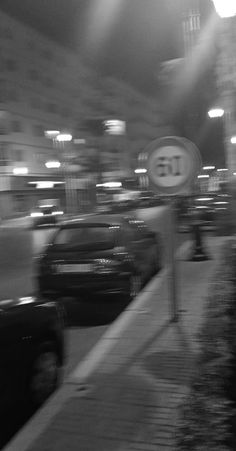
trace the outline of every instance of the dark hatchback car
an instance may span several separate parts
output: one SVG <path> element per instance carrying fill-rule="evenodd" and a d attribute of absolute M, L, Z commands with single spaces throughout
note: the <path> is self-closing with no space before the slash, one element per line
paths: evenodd
<path fill-rule="evenodd" d="M 38 280 L 41 293 L 59 296 L 70 295 L 86 299 L 108 298 L 112 300 L 114 297 L 124 295 L 133 298 L 144 284 L 161 268 L 160 242 L 156 234 L 149 230 L 144 222 L 131 218 L 125 218 L 121 215 L 93 215 L 86 218 L 67 221 L 57 230 L 51 242 L 47 247 L 44 254 L 39 257 L 38 268 Z"/>
<path fill-rule="evenodd" d="M 58 304 L 41 300 L 34 297 L 25 297 L 15 300 L 4 300 L 0 301 L 0 357 L 1 361 L 0 374 L 0 384 L 1 400 L 0 413 L 2 414 L 4 410 L 23 401 L 25 406 L 34 407 L 41 405 L 54 390 L 57 386 L 59 380 L 64 357 L 64 323 L 63 312 Z"/>

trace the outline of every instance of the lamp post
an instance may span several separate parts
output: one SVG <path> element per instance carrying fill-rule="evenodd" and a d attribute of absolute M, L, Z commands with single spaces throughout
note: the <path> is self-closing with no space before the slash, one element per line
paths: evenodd
<path fill-rule="evenodd" d="M 236 169 L 235 149 L 232 145 L 231 138 L 234 133 L 234 96 L 236 86 L 234 78 L 235 78 L 235 65 L 236 61 L 234 51 L 235 51 L 234 46 L 235 35 L 234 30 L 236 23 L 236 0 L 211 0 L 214 4 L 217 13 L 221 19 L 219 23 L 220 29 L 220 49 L 219 58 L 217 66 L 217 77 L 221 100 L 221 116 L 224 116 L 225 139 L 226 157 L 228 172 L 228 181 L 232 181 L 233 174 Z M 215 116 L 210 116 L 209 113 L 213 113 L 217 111 L 215 108 L 208 113 L 210 117 L 221 117 L 219 115 Z M 220 110 L 218 109 L 218 114 Z"/>
<path fill-rule="evenodd" d="M 66 213 L 71 213 L 72 206 L 71 193 L 70 179 L 69 178 L 67 160 L 65 154 L 65 143 L 72 141 L 72 135 L 69 133 L 62 133 L 58 130 L 48 130 L 44 132 L 46 138 L 53 140 L 53 146 L 61 148 L 62 152 L 62 163 L 63 175 L 65 183 L 65 201 Z M 60 163 L 58 162 L 50 161 L 46 163 L 46 167 L 50 169 L 55 168 L 60 168 Z"/>
<path fill-rule="evenodd" d="M 236 86 L 235 78 L 236 74 L 236 58 L 235 53 L 236 49 L 235 42 L 236 8 L 236 0 L 211 0 L 214 4 L 217 13 L 221 19 L 219 22 L 220 30 L 220 49 L 217 67 L 217 78 L 221 101 L 221 106 L 224 111 L 225 148 L 226 152 L 226 157 L 227 177 L 228 187 L 232 196 L 230 218 L 231 227 L 234 229 L 236 224 L 236 214 L 235 210 L 236 204 L 236 189 L 235 182 L 236 182 L 234 174 L 236 170 L 236 158 L 235 145 L 232 138 L 235 133 L 235 107 L 234 102 L 235 98 Z"/>
<path fill-rule="evenodd" d="M 236 16 L 236 5 L 235 0 L 212 0 L 214 4 L 216 11 L 221 18 L 229 18 L 235 16 Z"/>
<path fill-rule="evenodd" d="M 65 154 L 65 143 L 71 142 L 72 140 L 72 135 L 69 133 L 58 133 L 55 139 L 56 143 L 57 144 L 61 147 L 63 156 L 63 168 L 65 184 L 66 209 L 66 213 L 68 214 L 72 213 L 72 197 L 71 186 L 71 182 L 69 174 L 69 166 L 67 163 L 67 158 Z"/>

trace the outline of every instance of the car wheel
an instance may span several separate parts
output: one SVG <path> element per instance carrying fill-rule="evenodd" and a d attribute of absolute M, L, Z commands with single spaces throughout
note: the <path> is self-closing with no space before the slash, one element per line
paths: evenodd
<path fill-rule="evenodd" d="M 59 364 L 59 357 L 53 342 L 48 342 L 41 345 L 34 360 L 32 365 L 29 383 L 28 391 L 28 395 L 29 401 L 31 405 L 36 407 L 41 405 L 54 391 L 57 388 L 59 380 L 60 365 Z"/>
<path fill-rule="evenodd" d="M 129 283 L 129 287 L 130 293 L 129 291 L 130 296 L 130 300 L 131 299 L 135 298 L 140 291 L 141 289 L 142 284 L 141 277 L 139 274 L 135 273 L 131 275 Z"/>

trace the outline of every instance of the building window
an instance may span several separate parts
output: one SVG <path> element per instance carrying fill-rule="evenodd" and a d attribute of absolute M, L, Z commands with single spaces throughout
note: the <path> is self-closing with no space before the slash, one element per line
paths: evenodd
<path fill-rule="evenodd" d="M 17 91 L 15 90 L 17 89 L 9 89 L 7 95 L 7 97 L 8 101 L 13 102 L 17 102 L 19 99 L 19 95 Z"/>
<path fill-rule="evenodd" d="M 40 99 L 35 97 L 36 98 L 32 98 L 30 102 L 30 106 L 35 109 L 40 109 L 41 107 L 41 103 Z"/>
<path fill-rule="evenodd" d="M 15 72 L 17 69 L 17 64 L 15 60 L 11 59 L 7 59 L 6 62 L 6 66 L 7 70 L 11 72 Z"/>
<path fill-rule="evenodd" d="M 6 81 L 4 79 L 0 79 L 0 102 L 5 102 L 7 100 L 8 94 L 6 87 Z"/>
<path fill-rule="evenodd" d="M 38 163 L 44 163 L 45 161 L 45 154 L 43 153 L 37 153 L 36 155 L 36 159 Z"/>
<path fill-rule="evenodd" d="M 39 136 L 43 137 L 44 135 L 44 129 L 42 125 L 37 125 L 39 124 L 33 126 L 33 134 L 36 136 L 41 137 Z"/>
<path fill-rule="evenodd" d="M 8 162 L 8 154 L 7 149 L 8 151 L 8 147 L 7 143 L 0 143 L 0 166 L 7 166 Z"/>
<path fill-rule="evenodd" d="M 44 58 L 48 60 L 52 61 L 53 57 L 53 55 L 52 51 L 51 51 L 48 49 L 43 49 L 41 53 Z"/>
<path fill-rule="evenodd" d="M 46 87 L 52 87 L 53 86 L 53 82 L 52 81 L 49 77 L 45 77 L 43 82 Z"/>
<path fill-rule="evenodd" d="M 52 103 L 49 103 L 47 106 L 47 111 L 51 113 L 57 113 L 57 108 L 56 104 Z"/>
<path fill-rule="evenodd" d="M 13 37 L 12 30 L 10 28 L 6 27 L 3 32 L 4 37 L 8 39 L 13 39 Z"/>
<path fill-rule="evenodd" d="M 9 132 L 9 126 L 8 115 L 6 111 L 2 110 L 0 112 L 0 135 L 7 135 Z"/>
<path fill-rule="evenodd" d="M 22 162 L 23 160 L 23 151 L 21 150 L 15 150 L 14 153 L 14 160 L 17 162 Z"/>
<path fill-rule="evenodd" d="M 26 203 L 27 203 L 26 201 L 26 197 L 23 195 L 18 194 L 16 195 L 15 196 L 15 207 L 17 212 L 25 212 L 27 210 Z"/>
<path fill-rule="evenodd" d="M 30 70 L 29 71 L 29 77 L 32 81 L 36 81 L 39 80 L 39 74 L 37 70 L 33 69 L 32 69 Z"/>
<path fill-rule="evenodd" d="M 70 113 L 69 114 L 69 109 L 66 107 L 64 107 L 61 112 L 61 116 L 64 118 L 68 118 Z"/>
<path fill-rule="evenodd" d="M 12 123 L 12 132 L 18 133 L 22 131 L 22 129 L 21 122 L 18 120 L 13 120 Z"/>
<path fill-rule="evenodd" d="M 36 51 L 36 45 L 34 41 L 33 40 L 29 40 L 28 42 L 27 40 L 27 46 L 30 51 Z"/>

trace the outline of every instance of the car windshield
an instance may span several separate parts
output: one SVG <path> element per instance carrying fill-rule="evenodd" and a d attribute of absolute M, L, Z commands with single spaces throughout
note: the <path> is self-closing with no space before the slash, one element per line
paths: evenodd
<path fill-rule="evenodd" d="M 112 248 L 114 245 L 115 238 L 114 235 L 114 228 L 107 226 L 91 226 L 86 225 L 70 228 L 65 228 L 60 231 L 56 236 L 54 242 L 56 246 L 83 248 L 101 246 L 105 249 Z"/>

